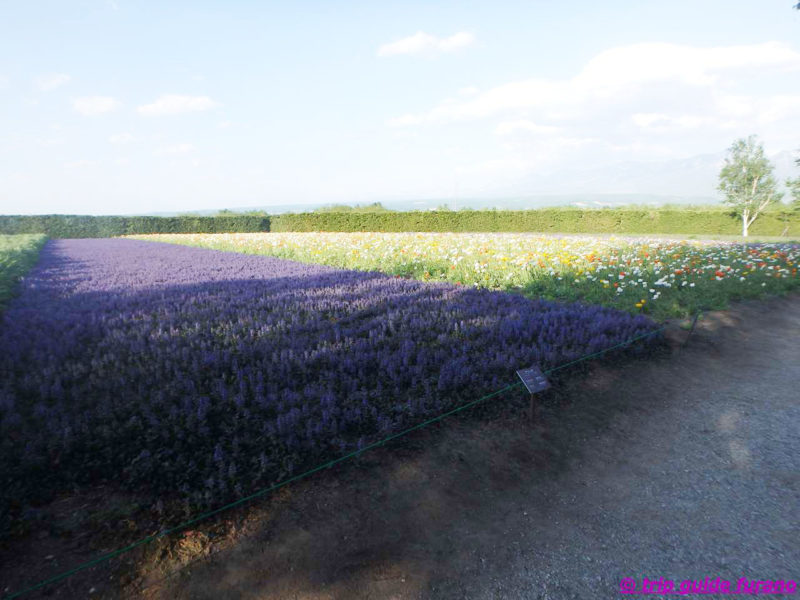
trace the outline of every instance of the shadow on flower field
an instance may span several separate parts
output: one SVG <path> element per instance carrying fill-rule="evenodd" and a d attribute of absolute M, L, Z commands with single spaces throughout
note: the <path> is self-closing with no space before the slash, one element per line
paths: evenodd
<path fill-rule="evenodd" d="M 5 375 L 0 386 L 0 467 L 5 481 L 0 495 L 3 536 L 18 536 L 37 530 L 42 508 L 65 495 L 106 488 L 129 498 L 124 517 L 146 523 L 216 507 L 263 487 L 514 382 L 514 370 L 536 363 L 547 369 L 655 330 L 653 321 L 602 307 L 532 301 L 522 296 L 336 269 L 269 258 L 125 240 L 64 240 L 50 242 L 5 314 L 0 329 L 0 368 Z M 100 497 L 78 511 L 103 511 Z M 632 350 L 641 353 L 658 340 L 654 336 Z"/>
<path fill-rule="evenodd" d="M 792 423 L 798 409 L 794 393 L 800 305 L 797 296 L 738 305 L 730 312 L 709 314 L 683 350 L 651 360 L 591 365 L 587 377 L 569 377 L 545 405 L 545 427 L 532 427 L 511 410 L 480 421 L 456 418 L 398 441 L 283 490 L 234 519 L 236 534 L 207 541 L 214 556 L 190 562 L 176 549 L 164 561 L 154 553 L 141 566 L 126 598 L 202 600 L 221 597 L 296 598 L 611 598 L 619 589 L 620 577 L 645 575 L 659 569 L 677 580 L 703 570 L 734 580 L 743 573 L 762 572 L 789 579 L 798 559 L 795 531 L 798 506 L 784 499 L 798 489 L 797 456 L 786 446 L 796 440 Z M 175 544 L 186 552 L 212 530 L 198 527 Z M 677 350 L 685 332 L 674 332 Z"/>

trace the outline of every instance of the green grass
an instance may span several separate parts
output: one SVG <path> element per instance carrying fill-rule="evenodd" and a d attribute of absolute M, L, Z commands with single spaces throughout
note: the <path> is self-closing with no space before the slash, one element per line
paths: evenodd
<path fill-rule="evenodd" d="M 15 287 L 20 277 L 24 275 L 37 261 L 39 252 L 48 238 L 41 234 L 23 234 L 21 235 L 0 235 L 0 310 L 4 308 L 13 295 Z"/>

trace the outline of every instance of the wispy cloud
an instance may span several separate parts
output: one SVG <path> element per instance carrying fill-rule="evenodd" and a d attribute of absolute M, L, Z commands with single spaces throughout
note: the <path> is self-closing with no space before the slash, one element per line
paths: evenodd
<path fill-rule="evenodd" d="M 68 83 L 72 78 L 67 74 L 60 73 L 58 74 L 50 74 L 37 77 L 34 81 L 39 90 L 44 92 L 51 91 L 59 87 Z"/>
<path fill-rule="evenodd" d="M 80 160 L 64 162 L 63 164 L 64 168 L 69 170 L 89 168 L 97 166 L 97 161 L 93 160 L 82 159 Z"/>
<path fill-rule="evenodd" d="M 42 139 L 37 139 L 36 142 L 39 145 L 43 147 L 52 147 L 56 146 L 63 145 L 64 141 L 62 138 L 46 138 Z"/>
<path fill-rule="evenodd" d="M 675 115 L 671 115 L 660 113 L 635 113 L 631 118 L 634 124 L 643 130 L 655 133 L 675 129 L 695 129 L 710 122 L 707 118 L 701 116 L 688 114 Z"/>
<path fill-rule="evenodd" d="M 480 91 L 477 87 L 471 86 L 470 86 L 459 89 L 457 92 L 459 96 L 473 96 Z"/>
<path fill-rule="evenodd" d="M 112 97 L 104 96 L 90 96 L 86 97 L 77 98 L 73 100 L 73 108 L 82 115 L 88 116 L 92 116 L 109 112 L 117 109 L 120 105 L 119 101 Z"/>
<path fill-rule="evenodd" d="M 539 125 L 528 120 L 522 119 L 513 121 L 504 121 L 498 124 L 494 132 L 499 135 L 507 135 L 522 132 L 537 134 L 552 134 L 558 131 L 558 127 Z"/>
<path fill-rule="evenodd" d="M 399 117 L 395 117 L 388 120 L 387 124 L 392 127 L 401 127 L 415 125 L 422 123 L 426 120 L 426 115 L 416 115 L 408 114 Z"/>
<path fill-rule="evenodd" d="M 441 38 L 420 31 L 413 35 L 381 46 L 378 50 L 377 55 L 383 57 L 402 55 L 429 55 L 453 52 L 472 45 L 475 41 L 475 36 L 468 32 L 459 32 L 449 37 Z"/>
<path fill-rule="evenodd" d="M 127 144 L 133 142 L 137 138 L 129 133 L 125 132 L 123 133 L 111 135 L 108 139 L 109 143 L 118 145 Z"/>
<path fill-rule="evenodd" d="M 159 155 L 177 155 L 186 154 L 192 152 L 195 148 L 192 144 L 186 143 L 182 143 L 174 145 L 162 147 L 155 150 L 154 154 Z"/>
<path fill-rule="evenodd" d="M 205 111 L 221 105 L 206 96 L 192 96 L 169 94 L 160 97 L 152 103 L 140 106 L 136 109 L 140 114 L 146 116 L 153 116 L 172 115 L 190 112 Z"/>

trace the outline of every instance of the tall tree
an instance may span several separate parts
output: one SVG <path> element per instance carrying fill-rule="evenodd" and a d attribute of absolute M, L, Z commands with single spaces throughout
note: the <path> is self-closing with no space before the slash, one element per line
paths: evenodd
<path fill-rule="evenodd" d="M 791 203 L 792 210 L 796 212 L 800 212 L 800 177 L 786 180 L 786 185 L 792 195 L 793 199 Z M 795 160 L 795 164 L 800 168 L 800 157 Z"/>
<path fill-rule="evenodd" d="M 733 207 L 742 220 L 742 235 L 746 237 L 750 226 L 769 205 L 779 201 L 782 195 L 776 191 L 776 182 L 773 174 L 773 166 L 765 156 L 763 147 L 756 136 L 752 135 L 747 138 L 737 139 L 730 148 L 725 164 L 720 172 L 718 189 L 725 194 L 725 202 Z"/>

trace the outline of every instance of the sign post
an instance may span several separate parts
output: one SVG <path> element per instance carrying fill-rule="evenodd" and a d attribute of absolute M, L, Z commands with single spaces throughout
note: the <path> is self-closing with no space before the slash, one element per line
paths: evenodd
<path fill-rule="evenodd" d="M 703 311 L 701 308 L 695 315 L 692 322 L 689 332 L 686 337 L 681 347 L 685 347 L 688 343 L 694 331 L 699 318 L 702 315 Z"/>
<path fill-rule="evenodd" d="M 517 371 L 516 373 L 522 381 L 530 395 L 529 419 L 533 422 L 539 421 L 541 416 L 541 407 L 535 398 L 535 394 L 549 388 L 550 384 L 541 370 L 538 366 L 534 366 L 527 369 Z"/>

